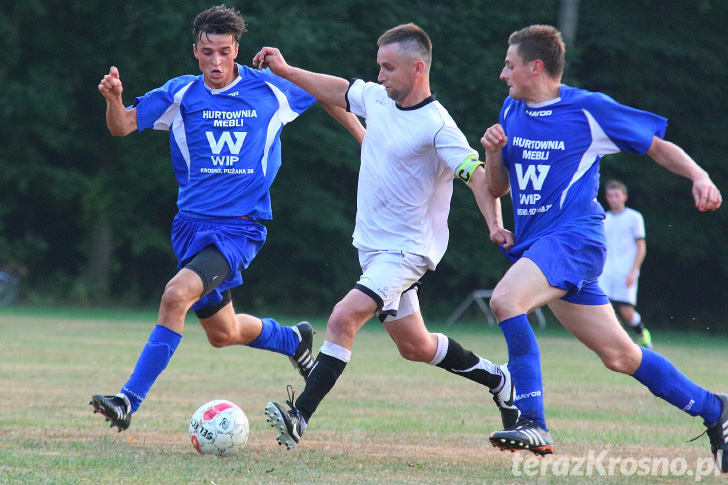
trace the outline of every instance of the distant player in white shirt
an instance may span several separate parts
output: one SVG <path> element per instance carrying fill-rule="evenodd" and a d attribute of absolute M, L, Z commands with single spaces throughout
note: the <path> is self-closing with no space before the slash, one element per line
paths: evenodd
<path fill-rule="evenodd" d="M 278 431 L 278 442 L 291 448 L 297 445 L 313 413 L 341 375 L 350 359 L 355 334 L 369 320 L 377 314 L 404 358 L 437 366 L 488 387 L 500 409 L 504 426 L 519 419 L 513 403 L 513 390 L 507 370 L 479 357 L 445 335 L 428 332 L 420 313 L 417 292 L 418 279 L 428 270 L 433 270 L 444 254 L 448 240 L 447 220 L 455 175 L 468 184 L 489 227 L 502 227 L 498 202 L 488 189 L 482 164 L 452 119 L 430 90 L 431 41 L 423 30 L 411 23 L 388 30 L 378 40 L 379 84 L 318 74 L 288 66 L 278 49 L 265 47 L 256 56 L 253 62 L 298 85 L 323 102 L 345 108 L 366 119 L 366 132 L 362 145 L 357 201 L 357 212 L 353 243 L 358 248 L 362 274 L 354 288 L 335 306 L 327 325 L 326 339 L 308 376 L 306 387 L 296 402 L 290 395 L 288 411 L 273 401 L 265 408 L 269 421 Z"/>
<path fill-rule="evenodd" d="M 646 255 L 645 229 L 642 215 L 636 210 L 626 207 L 628 195 L 626 186 L 621 182 L 612 179 L 605 186 L 605 196 L 608 206 L 604 222 L 607 251 L 604 269 L 598 283 L 607 295 L 624 324 L 633 329 L 637 335 L 637 343 L 652 349 L 652 341 L 650 332 L 645 326 L 640 314 L 635 309 L 637 299 L 638 281 L 641 267 Z"/>

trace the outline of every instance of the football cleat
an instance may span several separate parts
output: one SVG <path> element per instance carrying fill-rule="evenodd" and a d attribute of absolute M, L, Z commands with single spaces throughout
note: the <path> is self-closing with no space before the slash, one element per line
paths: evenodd
<path fill-rule="evenodd" d="M 106 417 L 106 421 L 111 423 L 110 427 L 116 426 L 119 432 L 127 429 L 130 424 L 132 415 L 131 410 L 131 406 L 128 397 L 122 393 L 112 396 L 106 396 L 99 394 L 94 394 L 89 402 L 94 408 L 94 413 L 100 413 Z"/>
<path fill-rule="evenodd" d="M 705 423 L 707 430 L 706 432 L 709 438 L 711 447 L 711 451 L 714 456 L 717 468 L 723 473 L 728 473 L 728 394 L 716 394 L 722 403 L 722 412 L 720 418 L 715 424 L 709 425 Z"/>
<path fill-rule="evenodd" d="M 309 322 L 303 321 L 290 328 L 298 335 L 299 345 L 294 355 L 289 357 L 292 364 L 306 381 L 314 362 L 312 355 L 313 335 L 316 333 Z"/>
<path fill-rule="evenodd" d="M 643 328 L 641 333 L 637 339 L 637 344 L 652 350 L 653 347 L 651 336 L 649 329 Z"/>
<path fill-rule="evenodd" d="M 495 447 L 513 452 L 519 450 L 527 450 L 533 453 L 541 456 L 553 453 L 553 440 L 549 432 L 545 430 L 531 420 L 522 417 L 510 428 L 504 430 L 491 433 L 490 438 L 491 444 Z"/>
<path fill-rule="evenodd" d="M 520 416 L 520 412 L 514 404 L 515 393 L 515 389 L 507 364 L 504 364 L 499 367 L 503 374 L 504 378 L 504 382 L 502 388 L 497 392 L 491 389 L 490 391 L 493 395 L 493 399 L 499 409 L 504 429 L 507 429 L 516 424 Z"/>
<path fill-rule="evenodd" d="M 285 445 L 289 450 L 297 446 L 305 429 L 306 424 L 299 410 L 294 407 L 294 402 L 292 389 L 289 385 L 289 398 L 286 402 L 291 409 L 286 411 L 280 404 L 274 402 L 270 402 L 266 405 L 265 414 L 270 426 L 278 430 L 278 435 L 277 440 L 279 445 Z"/>

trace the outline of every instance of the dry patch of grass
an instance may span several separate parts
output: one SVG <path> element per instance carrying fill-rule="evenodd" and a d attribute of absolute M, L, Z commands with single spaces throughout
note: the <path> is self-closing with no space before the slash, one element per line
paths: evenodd
<path fill-rule="evenodd" d="M 548 421 L 556 441 L 556 455 L 542 459 L 526 453 L 503 453 L 489 446 L 488 436 L 501 422 L 487 390 L 442 370 L 401 360 L 385 332 L 374 326 L 359 334 L 351 365 L 327 399 L 323 402 L 299 446 L 290 452 L 276 445 L 275 432 L 266 424 L 262 409 L 268 400 L 284 401 L 286 383 L 301 391 L 303 382 L 283 356 L 242 348 L 215 350 L 208 345 L 199 325 L 189 324 L 179 349 L 125 433 L 109 429 L 101 416 L 92 414 L 87 402 L 93 392 L 115 393 L 127 378 L 152 326 L 149 322 L 4 317 L 0 314 L 4 350 L 0 361 L 0 483 L 410 483 L 682 483 L 693 480 L 709 455 L 707 438 L 691 443 L 684 442 L 703 431 L 699 419 L 692 419 L 656 399 L 631 378 L 609 373 L 591 353 L 567 335 L 548 333 L 541 336 Z M 199 404 L 214 398 L 232 399 L 247 412 L 251 427 L 250 440 L 240 457 L 224 459 L 196 455 L 188 440 L 188 419 Z M 713 363 L 723 358 L 725 345 L 702 345 L 700 338 L 689 344 L 664 345 L 664 350 L 678 365 L 696 374 L 709 386 L 724 381 L 725 373 Z M 497 329 L 485 327 L 455 327 L 444 331 L 495 363 L 505 360 L 505 346 Z M 589 476 L 574 475 L 579 460 L 603 456 L 617 461 L 613 475 L 594 468 Z M 666 458 L 673 467 L 667 474 L 638 475 L 641 462 Z"/>

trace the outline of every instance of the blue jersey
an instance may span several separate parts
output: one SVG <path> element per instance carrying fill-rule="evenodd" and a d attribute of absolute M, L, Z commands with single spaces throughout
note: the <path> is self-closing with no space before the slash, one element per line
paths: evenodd
<path fill-rule="evenodd" d="M 539 105 L 528 105 L 523 101 L 506 98 L 498 119 L 509 139 L 502 152 L 504 163 L 509 172 L 514 214 L 516 245 L 520 247 L 549 232 L 576 225 L 593 228 L 595 237 L 603 239 L 602 221 L 605 212 L 596 200 L 599 188 L 599 162 L 604 155 L 625 151 L 643 154 L 650 148 L 654 135 L 663 138 L 667 122 L 663 117 L 619 104 L 608 96 L 562 85 L 559 98 Z"/>
<path fill-rule="evenodd" d="M 293 120 L 315 102 L 315 98 L 296 86 L 266 70 L 259 71 L 237 64 L 239 76 L 234 82 L 221 90 L 213 90 L 206 86 L 202 75 L 196 76 L 188 75 L 175 78 L 135 100 L 139 130 L 153 129 L 170 131 L 171 158 L 179 189 L 177 204 L 180 211 L 203 216 L 230 217 L 247 216 L 257 219 L 272 219 L 269 189 L 281 165 L 280 134 L 283 125 Z"/>

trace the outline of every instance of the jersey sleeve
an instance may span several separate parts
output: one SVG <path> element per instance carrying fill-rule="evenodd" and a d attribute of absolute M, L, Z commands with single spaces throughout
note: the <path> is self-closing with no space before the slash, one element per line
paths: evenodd
<path fill-rule="evenodd" d="M 165 114 L 170 113 L 172 108 L 176 107 L 175 94 L 196 80 L 196 76 L 187 75 L 175 78 L 169 81 L 162 86 L 151 91 L 140 97 L 137 97 L 133 103 L 128 109 L 133 108 L 137 108 L 137 122 L 139 131 L 146 129 L 152 128 L 156 130 L 169 130 L 172 120 L 172 116 L 165 116 Z"/>
<path fill-rule="evenodd" d="M 374 83 L 368 83 L 360 79 L 353 79 L 351 82 L 348 90 L 346 94 L 346 98 L 348 110 L 356 115 L 366 118 L 366 107 L 365 98 L 368 91 Z"/>
<path fill-rule="evenodd" d="M 651 146 L 654 137 L 663 138 L 667 125 L 667 118 L 645 111 L 626 106 L 618 103 L 610 97 L 601 93 L 592 93 L 585 99 L 584 108 L 596 121 L 609 139 L 623 152 L 633 152 L 641 154 L 645 154 Z"/>
<path fill-rule="evenodd" d="M 633 235 L 635 240 L 644 239 L 646 235 L 644 223 L 644 219 L 641 213 L 634 211 L 634 218 L 633 229 L 634 233 Z"/>
<path fill-rule="evenodd" d="M 478 152 L 471 148 L 465 136 L 452 119 L 446 119 L 442 128 L 436 133 L 434 141 L 436 150 L 439 158 L 445 162 L 456 175 L 464 161 L 470 157 L 478 158 Z"/>

